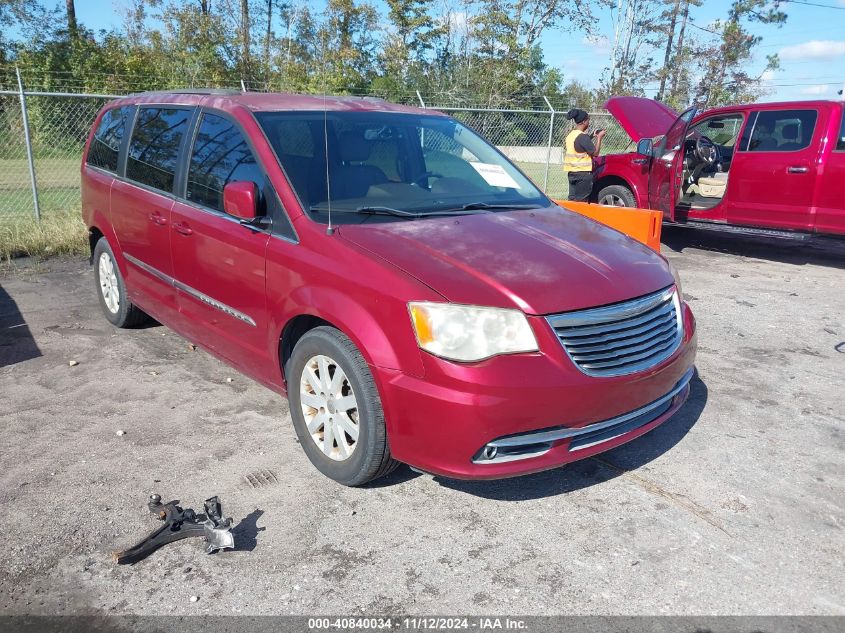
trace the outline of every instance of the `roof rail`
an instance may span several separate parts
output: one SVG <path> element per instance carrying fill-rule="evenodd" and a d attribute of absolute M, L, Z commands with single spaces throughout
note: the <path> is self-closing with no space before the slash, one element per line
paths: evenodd
<path fill-rule="evenodd" d="M 199 95 L 219 95 L 223 96 L 230 95 L 239 95 L 243 93 L 240 90 L 230 89 L 202 88 L 190 89 L 156 90 L 134 93 L 129 96 L 138 96 L 148 94 L 176 94 Z"/>

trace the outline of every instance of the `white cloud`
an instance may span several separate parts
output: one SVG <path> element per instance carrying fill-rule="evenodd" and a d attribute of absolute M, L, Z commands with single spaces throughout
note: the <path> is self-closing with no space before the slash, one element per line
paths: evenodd
<path fill-rule="evenodd" d="M 801 88 L 800 94 L 805 95 L 823 95 L 828 93 L 830 89 L 830 85 L 819 84 L 821 85 L 814 85 Z"/>
<path fill-rule="evenodd" d="M 823 40 L 813 40 L 804 43 L 785 47 L 779 50 L 778 55 L 783 60 L 793 60 L 810 59 L 829 60 L 840 56 L 845 55 L 845 41 Z"/>
<path fill-rule="evenodd" d="M 765 70 L 762 74 L 760 78 L 761 82 L 771 82 L 774 78 L 776 73 L 772 70 Z"/>
<path fill-rule="evenodd" d="M 451 33 L 467 36 L 472 30 L 472 18 L 464 11 L 453 11 L 449 10 L 443 15 L 438 18 L 438 21 L 441 26 L 448 28 Z"/>
<path fill-rule="evenodd" d="M 589 35 L 583 37 L 582 41 L 584 45 L 594 49 L 597 53 L 608 53 L 611 47 L 609 40 L 606 36 L 595 36 Z"/>
<path fill-rule="evenodd" d="M 582 68 L 583 64 L 581 59 L 573 57 L 574 58 L 568 58 L 563 61 L 560 66 L 564 71 L 569 72 L 574 72 Z"/>

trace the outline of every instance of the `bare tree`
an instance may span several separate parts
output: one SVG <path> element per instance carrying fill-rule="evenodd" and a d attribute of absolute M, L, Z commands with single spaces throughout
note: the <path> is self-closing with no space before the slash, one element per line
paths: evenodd
<path fill-rule="evenodd" d="M 689 17 L 690 0 L 683 0 L 683 10 L 681 18 L 681 25 L 676 46 L 675 62 L 672 66 L 672 79 L 670 93 L 674 99 L 677 96 L 679 84 L 682 73 L 682 69 L 684 58 L 685 33 Z M 697 3 L 696 6 L 701 6 Z"/>
<path fill-rule="evenodd" d="M 653 76 L 653 60 L 645 54 L 653 50 L 656 44 L 654 38 L 659 29 L 660 17 L 658 13 L 660 0 L 618 0 L 615 9 L 612 13 L 614 21 L 614 40 L 611 52 L 611 65 L 607 89 L 610 94 L 636 91 L 636 84 L 639 80 Z"/>
<path fill-rule="evenodd" d="M 674 5 L 670 11 L 664 56 L 663 67 L 660 72 L 660 84 L 656 99 L 663 102 L 666 83 L 675 35 L 676 25 L 681 4 L 681 0 L 668 0 Z"/>

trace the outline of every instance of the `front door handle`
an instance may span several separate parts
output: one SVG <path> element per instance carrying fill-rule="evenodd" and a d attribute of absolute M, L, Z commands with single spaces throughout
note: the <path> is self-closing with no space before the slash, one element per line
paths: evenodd
<path fill-rule="evenodd" d="M 787 168 L 787 173 L 792 174 L 803 174 L 808 172 L 809 168 L 806 166 L 791 166 Z"/>
<path fill-rule="evenodd" d="M 640 158 L 636 159 L 632 159 L 632 164 L 639 165 L 645 164 L 649 161 L 648 160 L 647 158 Z"/>
<path fill-rule="evenodd" d="M 168 221 L 164 216 L 162 216 L 160 212 L 156 211 L 149 214 L 149 218 L 153 223 L 157 225 L 162 226 L 166 225 Z"/>
<path fill-rule="evenodd" d="M 186 224 L 182 222 L 178 222 L 173 225 L 174 230 L 183 235 L 189 236 L 193 234 L 193 230 Z"/>

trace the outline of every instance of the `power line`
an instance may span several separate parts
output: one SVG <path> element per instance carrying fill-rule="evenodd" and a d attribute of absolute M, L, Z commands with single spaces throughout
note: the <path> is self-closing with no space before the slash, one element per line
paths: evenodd
<path fill-rule="evenodd" d="M 845 7 L 841 6 L 836 6 L 830 5 L 811 2 L 803 0 L 782 0 L 794 4 L 798 4 L 808 6 L 823 8 L 838 10 L 845 10 Z"/>
<path fill-rule="evenodd" d="M 700 26 L 696 24 L 691 21 L 686 22 L 691 26 L 702 31 L 712 34 L 720 36 L 722 35 L 722 33 L 703 27 Z"/>

